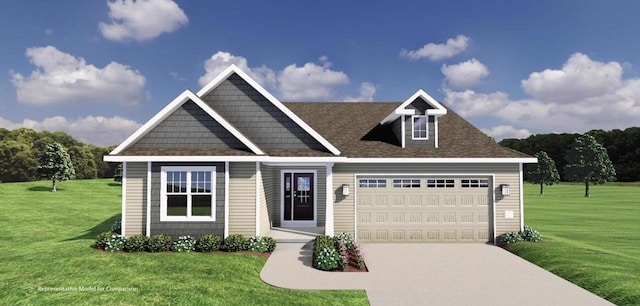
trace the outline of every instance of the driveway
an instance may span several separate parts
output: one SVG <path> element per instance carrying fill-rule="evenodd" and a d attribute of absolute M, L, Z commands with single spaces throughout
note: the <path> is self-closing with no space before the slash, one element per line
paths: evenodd
<path fill-rule="evenodd" d="M 364 244 L 365 260 L 370 272 L 325 272 L 311 268 L 311 246 L 298 243 L 280 243 L 268 260 L 260 274 L 263 281 L 277 287 L 306 290 L 324 290 L 351 289 L 366 290 L 371 305 L 576 305 L 614 305 L 607 301 L 498 247 L 481 244 Z"/>

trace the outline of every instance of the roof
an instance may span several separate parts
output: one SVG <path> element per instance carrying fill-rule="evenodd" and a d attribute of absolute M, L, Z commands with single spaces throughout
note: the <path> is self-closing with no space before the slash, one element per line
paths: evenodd
<path fill-rule="evenodd" d="M 342 152 L 342 156 L 354 158 L 530 158 L 529 155 L 501 146 L 488 136 L 479 130 L 454 112 L 449 109 L 445 115 L 440 116 L 438 120 L 439 138 L 438 148 L 411 147 L 402 148 L 392 133 L 390 125 L 381 125 L 380 120 L 399 107 L 403 103 L 374 102 L 290 102 L 284 104 L 317 131 L 324 136 Z"/>

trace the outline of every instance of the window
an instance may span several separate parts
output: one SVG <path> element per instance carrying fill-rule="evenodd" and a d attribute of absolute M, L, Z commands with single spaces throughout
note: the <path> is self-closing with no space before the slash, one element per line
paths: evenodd
<path fill-rule="evenodd" d="M 161 167 L 161 221 L 215 221 L 215 181 L 216 167 Z"/>
<path fill-rule="evenodd" d="M 412 116 L 413 125 L 413 130 L 412 139 L 417 140 L 424 140 L 428 139 L 428 117 L 425 115 L 422 115 L 418 116 Z"/>
<path fill-rule="evenodd" d="M 487 188 L 488 186 L 488 179 L 462 179 L 461 182 L 461 187 L 464 188 Z"/>
<path fill-rule="evenodd" d="M 455 188 L 454 179 L 437 179 L 429 178 L 425 181 L 427 181 L 427 188 Z"/>
<path fill-rule="evenodd" d="M 386 179 L 360 179 L 359 182 L 359 187 L 362 188 L 386 188 Z"/>
<path fill-rule="evenodd" d="M 420 179 L 394 179 L 393 182 L 393 187 L 396 188 L 420 188 Z"/>

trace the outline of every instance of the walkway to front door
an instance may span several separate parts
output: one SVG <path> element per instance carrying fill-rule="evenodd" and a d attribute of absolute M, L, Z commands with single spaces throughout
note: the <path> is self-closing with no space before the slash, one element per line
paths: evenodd
<path fill-rule="evenodd" d="M 284 170 L 281 172 L 282 182 L 282 200 L 281 213 L 282 219 L 280 224 L 284 227 L 313 227 L 317 226 L 316 221 L 316 197 L 315 193 L 316 187 L 316 175 L 315 171 L 305 170 L 298 171 L 294 170 Z"/>

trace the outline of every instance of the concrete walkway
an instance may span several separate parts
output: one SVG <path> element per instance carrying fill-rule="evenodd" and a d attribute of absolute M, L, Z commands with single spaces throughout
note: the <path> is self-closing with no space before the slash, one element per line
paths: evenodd
<path fill-rule="evenodd" d="M 366 291 L 371 305 L 580 305 L 614 305 L 605 300 L 498 247 L 480 244 L 364 244 L 365 260 L 370 272 L 326 272 L 317 270 L 311 267 L 311 243 L 280 243 L 265 265 L 260 275 L 263 281 L 274 286 L 292 289 L 315 290 L 353 289 Z"/>

